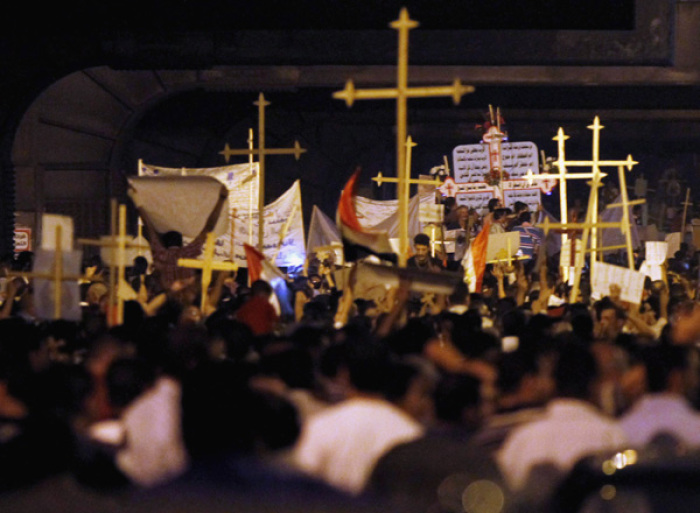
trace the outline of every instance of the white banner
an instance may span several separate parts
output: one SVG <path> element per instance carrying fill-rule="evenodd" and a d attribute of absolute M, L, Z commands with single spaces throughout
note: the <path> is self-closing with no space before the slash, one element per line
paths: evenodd
<path fill-rule="evenodd" d="M 215 253 L 216 259 L 229 260 L 231 255 L 231 231 L 234 231 L 234 261 L 240 266 L 247 266 L 243 244 L 248 243 L 257 247 L 258 237 L 257 207 L 258 201 L 258 162 L 251 164 L 245 163 L 213 168 L 166 168 L 140 163 L 139 176 L 204 176 L 213 177 L 225 184 L 229 191 L 229 217 L 234 210 L 233 228 L 217 239 Z M 305 258 L 305 250 L 302 207 L 299 182 L 297 180 L 288 190 L 273 203 L 266 206 L 264 211 L 265 229 L 263 244 L 265 257 L 270 260 L 276 257 L 275 264 L 280 267 L 302 265 Z M 280 235 L 284 235 L 284 240 L 280 240 Z"/>
<path fill-rule="evenodd" d="M 373 231 L 386 231 L 389 238 L 399 238 L 398 200 L 374 200 L 364 197 L 358 196 L 354 199 L 358 220 L 365 229 Z M 435 196 L 433 191 L 420 196 L 416 195 L 411 198 L 409 204 L 409 221 L 408 234 L 411 239 L 423 230 L 420 215 L 421 208 L 433 208 L 425 205 L 431 205 L 435 203 Z"/>

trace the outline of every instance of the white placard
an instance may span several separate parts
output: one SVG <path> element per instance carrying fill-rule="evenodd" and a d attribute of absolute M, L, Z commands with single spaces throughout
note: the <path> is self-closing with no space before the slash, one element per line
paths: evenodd
<path fill-rule="evenodd" d="M 641 272 L 601 262 L 595 262 L 594 277 L 592 284 L 592 298 L 597 299 L 610 295 L 610 286 L 614 284 L 621 288 L 620 300 L 634 304 L 640 304 L 644 287 L 645 275 Z"/>
<path fill-rule="evenodd" d="M 454 148 L 453 153 L 455 183 L 485 182 L 485 176 L 490 170 L 490 162 L 488 148 L 488 144 L 480 143 L 476 144 L 461 145 Z M 539 157 L 536 145 L 531 142 L 506 142 L 501 145 L 502 151 L 502 161 L 503 169 L 513 178 L 524 178 L 529 169 L 534 174 L 539 174 Z"/>
<path fill-rule="evenodd" d="M 648 241 L 645 244 L 645 260 L 651 265 L 661 265 L 667 259 L 668 251 L 668 242 Z"/>
<path fill-rule="evenodd" d="M 53 251 L 56 247 L 56 230 L 59 225 L 61 228 L 61 247 L 63 251 L 69 251 L 73 249 L 73 242 L 74 226 L 73 219 L 68 216 L 53 214 L 42 214 L 42 233 L 41 248 Z"/>

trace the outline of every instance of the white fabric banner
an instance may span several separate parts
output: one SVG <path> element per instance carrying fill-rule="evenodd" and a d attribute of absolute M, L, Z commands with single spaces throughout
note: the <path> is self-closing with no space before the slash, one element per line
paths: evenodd
<path fill-rule="evenodd" d="M 251 164 L 246 163 L 212 168 L 166 168 L 140 163 L 139 176 L 203 176 L 215 178 L 226 185 L 229 191 L 229 204 L 228 219 L 235 210 L 234 225 L 216 239 L 215 259 L 226 260 L 231 259 L 231 232 L 234 231 L 234 261 L 240 266 L 247 267 L 243 244 L 248 243 L 257 247 L 258 237 L 257 205 L 258 189 L 258 162 Z M 302 265 L 305 258 L 305 251 L 302 207 L 299 181 L 296 181 L 286 192 L 264 209 L 265 229 L 263 244 L 265 257 L 280 267 Z M 284 235 L 284 240 L 280 240 L 280 235 Z"/>
<path fill-rule="evenodd" d="M 386 231 L 389 238 L 399 238 L 399 230 L 398 200 L 374 200 L 359 196 L 354 199 L 358 220 L 364 228 L 370 231 Z M 435 204 L 435 194 L 431 192 L 422 196 L 414 195 L 409 202 L 409 222 L 408 233 L 412 243 L 412 238 L 422 231 L 423 227 L 420 221 L 420 204 Z"/>

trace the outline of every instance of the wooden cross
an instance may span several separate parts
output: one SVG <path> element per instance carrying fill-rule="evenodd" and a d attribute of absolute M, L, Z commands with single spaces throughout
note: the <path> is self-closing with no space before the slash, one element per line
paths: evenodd
<path fill-rule="evenodd" d="M 238 265 L 234 262 L 218 261 L 214 261 L 214 253 L 216 240 L 216 236 L 214 232 L 209 232 L 206 239 L 203 256 L 202 260 L 196 259 L 186 259 L 184 258 L 178 259 L 178 266 L 183 267 L 197 269 L 201 269 L 201 299 L 200 308 L 202 313 L 205 313 L 206 300 L 209 287 L 211 283 L 212 273 L 215 270 L 232 271 L 238 271 Z"/>
<path fill-rule="evenodd" d="M 629 214 L 629 207 L 638 204 L 643 204 L 647 201 L 644 199 L 629 201 L 624 166 L 618 166 L 618 174 L 620 185 L 622 202 L 610 204 L 606 206 L 606 209 L 618 208 L 622 208 L 622 217 L 621 222 L 627 227 L 624 232 L 626 240 L 625 246 L 627 253 L 628 268 L 631 270 L 635 270 L 632 242 L 631 224 Z"/>
<path fill-rule="evenodd" d="M 264 230 L 265 168 L 265 159 L 266 155 L 276 155 L 293 154 L 297 161 L 306 150 L 300 146 L 299 142 L 295 141 L 293 148 L 265 148 L 265 107 L 271 104 L 265 100 L 263 93 L 260 93 L 258 99 L 254 104 L 258 107 L 258 149 L 252 148 L 252 138 L 249 138 L 249 148 L 245 149 L 231 149 L 227 143 L 224 150 L 220 152 L 228 163 L 231 156 L 246 155 L 250 156 L 257 155 L 259 164 L 258 183 L 258 249 L 263 252 Z"/>
<path fill-rule="evenodd" d="M 437 178 L 432 180 L 424 179 L 410 179 L 410 172 L 412 148 L 416 146 L 409 134 L 405 144 L 406 152 L 404 161 L 407 169 L 396 178 L 388 178 L 383 176 L 380 171 L 376 177 L 372 178 L 380 186 L 384 183 L 398 183 L 399 187 L 398 207 L 399 215 L 399 267 L 405 267 L 408 257 L 408 224 L 409 220 L 410 184 L 417 184 L 432 185 L 439 187 L 442 182 Z"/>
<path fill-rule="evenodd" d="M 474 86 L 463 86 L 460 80 L 455 80 L 451 86 L 436 86 L 408 87 L 408 32 L 419 25 L 415 20 L 411 20 L 406 8 L 402 8 L 399 15 L 399 19 L 391 23 L 389 27 L 398 30 L 397 84 L 395 88 L 375 89 L 355 89 L 352 79 L 348 80 L 344 90 L 333 93 L 334 98 L 344 100 L 349 108 L 357 100 L 386 99 L 395 99 L 397 107 L 396 116 L 397 145 L 396 150 L 397 172 L 396 176 L 400 179 L 398 183 L 398 198 L 408 197 L 408 191 L 410 187 L 405 160 L 405 146 L 407 138 L 407 98 L 419 98 L 447 96 L 452 97 L 455 104 L 459 104 L 462 96 L 474 91 Z M 408 223 L 399 223 L 399 266 L 404 267 L 406 263 L 408 250 Z"/>
<path fill-rule="evenodd" d="M 33 278 L 45 279 L 53 282 L 53 319 L 57 320 L 61 318 L 62 304 L 62 281 L 77 281 L 89 279 L 84 275 L 65 275 L 63 269 L 62 227 L 58 224 L 55 229 L 55 239 L 54 258 L 51 272 L 22 272 L 8 271 L 6 275 L 11 276 L 21 277 L 26 279 Z"/>
<path fill-rule="evenodd" d="M 693 203 L 689 201 L 690 195 L 690 188 L 688 188 L 686 192 L 686 196 L 685 200 L 682 204 L 684 205 L 681 227 L 681 242 L 685 242 L 685 228 L 687 217 L 687 210 L 688 206 L 692 205 Z"/>
<path fill-rule="evenodd" d="M 126 229 L 126 205 L 118 205 L 118 222 L 115 226 L 116 215 L 112 211 L 112 225 L 111 234 L 108 240 L 78 239 L 78 244 L 111 248 L 110 271 L 110 283 L 108 299 L 108 322 L 110 326 L 123 324 L 124 302 L 123 296 L 120 292 L 125 280 L 126 256 L 126 248 L 148 249 L 148 245 L 144 246 L 138 243 L 132 243 L 127 240 Z M 113 210 L 116 203 L 112 202 Z M 116 306 L 116 315 L 113 313 Z"/>

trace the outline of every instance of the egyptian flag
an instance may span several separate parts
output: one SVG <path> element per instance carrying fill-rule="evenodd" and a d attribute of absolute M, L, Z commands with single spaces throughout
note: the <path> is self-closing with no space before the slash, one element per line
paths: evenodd
<path fill-rule="evenodd" d="M 246 257 L 249 280 L 251 284 L 258 280 L 263 280 L 269 283 L 273 289 L 274 294 L 270 301 L 272 303 L 279 315 L 293 315 L 293 309 L 291 305 L 291 295 L 286 282 L 285 275 L 275 265 L 268 261 L 262 253 L 252 246 L 244 243 L 244 249 Z"/>
<path fill-rule="evenodd" d="M 481 292 L 483 277 L 486 265 L 486 256 L 491 222 L 488 218 L 481 231 L 472 242 L 467 251 L 462 261 L 462 265 L 465 270 L 465 280 L 468 284 L 470 292 Z"/>
<path fill-rule="evenodd" d="M 347 182 L 341 194 L 337 212 L 337 222 L 343 243 L 346 262 L 354 261 L 370 255 L 375 255 L 382 259 L 397 262 L 397 255 L 393 252 L 387 232 L 372 231 L 366 230 L 359 222 L 355 206 L 356 187 L 360 172 L 359 167 Z"/>

